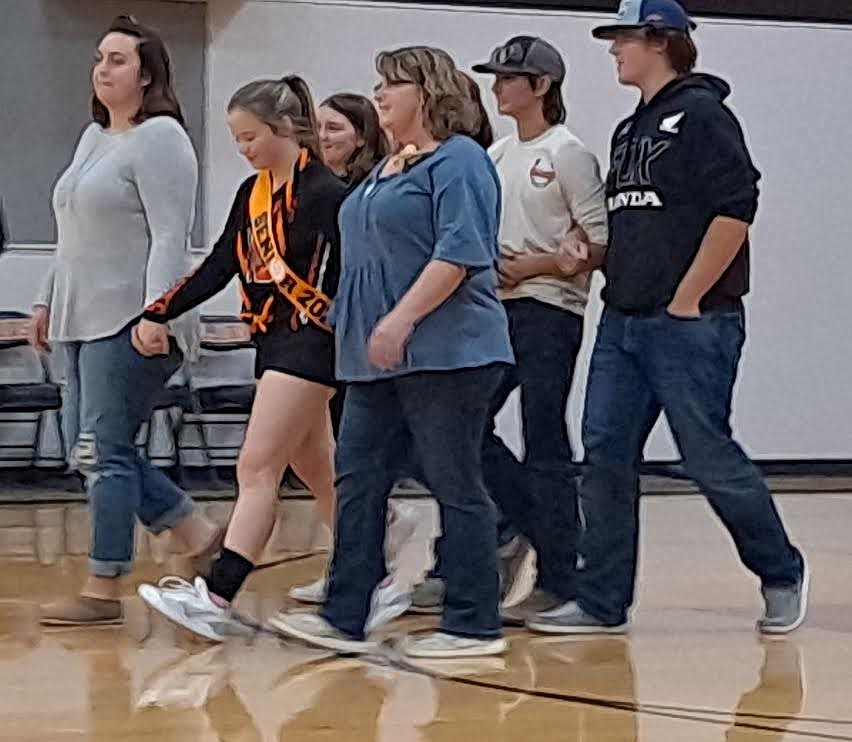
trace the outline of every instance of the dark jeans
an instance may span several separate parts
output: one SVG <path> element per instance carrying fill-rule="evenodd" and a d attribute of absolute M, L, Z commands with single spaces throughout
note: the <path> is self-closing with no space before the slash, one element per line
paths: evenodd
<path fill-rule="evenodd" d="M 348 385 L 336 457 L 337 483 L 336 531 L 327 599 L 321 613 L 329 622 L 352 637 L 361 638 L 374 588 L 385 573 L 383 549 L 388 495 L 394 483 L 394 474 L 387 465 L 401 430 L 406 424 L 412 433 L 416 455 L 439 508 L 443 534 L 440 545 L 446 587 L 442 630 L 455 635 L 486 638 L 499 636 L 496 509 L 482 482 L 481 451 L 488 407 L 505 368 L 497 365 L 439 373 L 419 373 L 377 382 Z"/>
<path fill-rule="evenodd" d="M 665 411 L 688 475 L 698 484 L 730 534 L 745 565 L 768 587 L 795 585 L 802 573 L 801 555 L 791 544 L 762 475 L 732 438 L 730 419 L 733 388 L 745 336 L 743 312 L 707 312 L 697 319 L 678 319 L 664 312 L 648 316 L 629 316 L 607 308 L 601 321 L 589 371 L 583 431 L 588 466 L 580 489 L 585 528 L 581 549 L 585 562 L 577 581 L 578 602 L 585 611 L 606 622 L 621 623 L 633 601 L 638 537 L 638 470 L 644 444 L 661 410 Z"/>
<path fill-rule="evenodd" d="M 408 478 L 422 482 L 424 478 L 419 464 L 415 459 L 412 435 L 406 425 L 393 443 L 394 449 L 388 456 L 389 465 L 393 470 L 395 482 Z M 339 439 L 340 430 L 347 388 L 345 384 L 340 384 L 337 392 L 329 403 L 333 432 L 335 440 Z"/>
<path fill-rule="evenodd" d="M 517 365 L 505 376 L 492 401 L 489 412 L 490 427 L 486 434 L 483 451 L 483 471 L 489 492 L 508 522 L 529 540 L 537 552 L 540 587 L 564 601 L 573 599 L 579 528 L 578 505 L 572 453 L 566 421 L 566 411 L 576 359 L 582 342 L 583 318 L 576 314 L 535 300 L 524 299 L 505 302 Z M 520 385 L 524 451 L 523 461 L 519 461 L 496 433 L 493 422 L 509 396 Z"/>

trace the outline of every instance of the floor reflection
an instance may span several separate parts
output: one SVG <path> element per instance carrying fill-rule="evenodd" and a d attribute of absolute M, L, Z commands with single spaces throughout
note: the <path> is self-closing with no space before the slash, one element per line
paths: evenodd
<path fill-rule="evenodd" d="M 511 637 L 511 653 L 502 658 L 407 663 L 395 652 L 379 658 L 336 658 L 262 634 L 216 646 L 189 644 L 173 626 L 154 624 L 141 641 L 129 630 L 34 632 L 28 628 L 29 606 L 5 604 L 0 612 L 0 674 L 22 702 L 16 711 L 3 703 L 8 739 L 27 739 L 38 729 L 46 739 L 66 739 L 69 728 L 80 730 L 72 739 L 114 740 L 119 729 L 123 740 L 142 740 L 157 736 L 163 742 L 210 739 L 225 742 L 280 742 L 297 739 L 337 739 L 386 742 L 456 742 L 460 740 L 595 740 L 621 742 L 659 739 L 660 730 L 687 722 L 703 733 L 690 739 L 718 738 L 720 725 L 728 742 L 780 742 L 805 705 L 802 649 L 792 640 L 761 642 L 757 683 L 739 697 L 735 707 L 675 703 L 677 685 L 697 670 L 672 658 L 668 665 L 672 692 L 668 698 L 641 699 L 637 689 L 641 668 L 637 668 L 631 639 L 620 637 L 569 639 L 533 638 L 520 632 Z M 643 717 L 654 722 L 643 737 Z M 43 698 L 52 699 L 35 714 Z"/>
<path fill-rule="evenodd" d="M 823 738 L 852 740 L 849 618 L 852 614 L 848 528 L 852 512 L 852 497 L 785 499 L 783 508 L 820 579 L 812 585 L 812 611 L 804 627 L 789 638 L 761 642 L 751 629 L 760 604 L 752 577 L 736 570 L 736 557 L 703 502 L 679 499 L 643 503 L 646 528 L 636 626 L 630 637 L 543 638 L 512 630 L 508 655 L 498 659 L 404 663 L 394 652 L 374 661 L 336 658 L 263 632 L 215 647 L 193 640 L 163 618 L 150 613 L 128 585 L 125 626 L 95 630 L 40 630 L 37 601 L 72 593 L 82 578 L 85 560 L 61 560 L 53 568 L 0 559 L 0 737 L 5 742 L 276 742 L 291 740 L 366 742 L 793 742 Z M 324 567 L 324 558 L 268 569 L 253 577 L 238 608 L 260 620 L 281 606 L 289 586 L 313 580 Z M 419 617 L 394 623 L 391 635 L 434 627 L 434 619 Z M 157 579 L 162 568 L 141 564 L 137 579 Z"/>
<path fill-rule="evenodd" d="M 727 731 L 725 739 L 729 742 L 743 742 L 754 739 L 755 727 L 761 728 L 765 742 L 781 742 L 789 725 L 802 711 L 804 700 L 804 681 L 801 650 L 793 639 L 780 640 L 768 640 L 761 643 L 763 659 L 756 686 L 742 695 L 736 709 L 734 722 Z"/>

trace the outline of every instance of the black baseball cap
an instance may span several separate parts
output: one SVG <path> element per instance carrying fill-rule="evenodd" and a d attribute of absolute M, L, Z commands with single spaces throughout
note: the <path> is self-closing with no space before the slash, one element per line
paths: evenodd
<path fill-rule="evenodd" d="M 557 49 L 546 41 L 538 37 L 524 36 L 516 36 L 494 49 L 488 62 L 477 64 L 472 67 L 474 72 L 513 75 L 547 75 L 560 84 L 564 79 L 566 72 L 565 63 Z"/>
<path fill-rule="evenodd" d="M 696 28 L 696 24 L 690 20 L 686 10 L 675 0 L 621 0 L 616 19 L 614 23 L 593 28 L 592 35 L 597 39 L 612 39 L 618 32 L 647 28 L 655 28 L 679 31 L 687 34 L 692 30 Z"/>

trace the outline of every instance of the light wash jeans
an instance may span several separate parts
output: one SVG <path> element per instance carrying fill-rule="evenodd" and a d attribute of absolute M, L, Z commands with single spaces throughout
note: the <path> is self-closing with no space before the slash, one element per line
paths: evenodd
<path fill-rule="evenodd" d="M 89 342 L 60 343 L 59 348 L 64 356 L 66 383 L 64 388 L 62 418 L 63 436 L 72 461 L 86 477 L 92 527 L 92 538 L 89 555 L 89 570 L 92 575 L 114 577 L 128 573 L 132 566 L 136 516 L 155 535 L 174 526 L 191 513 L 194 502 L 163 473 L 137 454 L 135 440 L 140 424 L 150 418 L 157 395 L 182 362 L 181 354 L 174 343 L 169 356 L 143 357 L 131 345 L 129 327 L 114 336 Z"/>

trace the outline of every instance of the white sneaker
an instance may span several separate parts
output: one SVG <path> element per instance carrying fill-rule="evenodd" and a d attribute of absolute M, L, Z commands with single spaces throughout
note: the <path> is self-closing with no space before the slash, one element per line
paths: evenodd
<path fill-rule="evenodd" d="M 386 532 L 385 555 L 387 564 L 396 566 L 401 553 L 404 548 L 410 541 L 416 532 L 419 521 L 418 515 L 412 506 L 393 502 L 389 507 L 389 518 Z"/>
<path fill-rule="evenodd" d="M 161 579 L 157 586 L 146 584 L 139 585 L 137 592 L 144 602 L 174 622 L 198 635 L 213 641 L 220 642 L 224 641 L 234 624 L 229 610 L 221 607 L 212 601 L 205 580 L 201 577 L 196 577 L 193 584 L 179 577 L 170 576 Z"/>
<path fill-rule="evenodd" d="M 365 633 L 369 634 L 384 625 L 407 612 L 411 605 L 411 592 L 396 582 L 391 581 L 386 583 L 380 583 L 373 592 L 371 603 L 371 609 L 365 627 Z"/>
<path fill-rule="evenodd" d="M 419 639 L 410 640 L 404 650 L 405 655 L 412 658 L 449 659 L 464 657 L 485 657 L 499 655 L 505 653 L 508 646 L 504 638 L 490 639 L 477 639 L 453 635 L 440 632 L 433 632 Z"/>
<path fill-rule="evenodd" d="M 327 591 L 327 578 L 324 576 L 314 582 L 304 586 L 296 587 L 292 588 L 288 594 L 290 598 L 305 604 L 318 605 L 324 603 Z"/>
<path fill-rule="evenodd" d="M 340 653 L 349 654 L 363 654 L 375 651 L 378 646 L 375 642 L 354 640 L 340 631 L 319 615 L 304 613 L 290 613 L 280 612 L 269 619 L 269 624 L 275 629 L 286 635 L 300 640 L 310 645 Z"/>
<path fill-rule="evenodd" d="M 536 573 L 536 553 L 532 546 L 522 536 L 517 536 L 498 550 L 502 601 L 500 605 L 504 608 L 509 608 L 518 604 L 530 594 L 535 585 Z"/>

